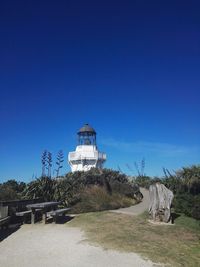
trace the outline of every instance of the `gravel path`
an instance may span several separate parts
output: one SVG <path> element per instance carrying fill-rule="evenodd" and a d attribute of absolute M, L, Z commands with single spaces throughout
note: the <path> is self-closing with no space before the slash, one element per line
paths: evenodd
<path fill-rule="evenodd" d="M 147 210 L 148 210 L 149 204 L 149 191 L 143 188 L 140 188 L 141 193 L 143 194 L 143 198 L 142 202 L 141 202 L 138 204 L 127 208 L 123 208 L 116 210 L 112 210 L 111 212 L 121 213 L 125 214 L 134 215 L 138 215 L 142 213 Z"/>
<path fill-rule="evenodd" d="M 144 260 L 138 255 L 134 253 L 122 253 L 112 250 L 105 250 L 100 247 L 92 246 L 86 242 L 84 234 L 77 228 L 72 228 L 65 225 L 54 224 L 45 225 L 37 224 L 35 225 L 24 225 L 17 231 L 5 239 L 0 244 L 0 266 L 5 267 L 74 267 L 135 267 L 150 267 L 155 266 L 152 262 Z"/>

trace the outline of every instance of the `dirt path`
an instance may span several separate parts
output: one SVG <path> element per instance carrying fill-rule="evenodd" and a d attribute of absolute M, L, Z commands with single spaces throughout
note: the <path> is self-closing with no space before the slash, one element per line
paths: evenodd
<path fill-rule="evenodd" d="M 142 213 L 147 210 L 148 210 L 149 202 L 149 191 L 143 188 L 140 189 L 140 190 L 143 195 L 143 201 L 138 204 L 127 208 L 123 208 L 116 210 L 112 210 L 112 212 L 127 214 L 132 215 L 138 215 Z"/>
<path fill-rule="evenodd" d="M 89 245 L 85 240 L 84 233 L 77 228 L 67 227 L 66 223 L 63 225 L 59 224 L 55 225 L 51 224 L 47 225 L 37 224 L 35 225 L 24 225 L 18 230 L 0 243 L 0 266 L 5 267 L 62 267 L 131 267 L 150 267 L 155 266 L 152 262 L 144 260 L 138 255 L 134 253 L 122 253 L 112 250 L 104 250 L 103 248 Z"/>

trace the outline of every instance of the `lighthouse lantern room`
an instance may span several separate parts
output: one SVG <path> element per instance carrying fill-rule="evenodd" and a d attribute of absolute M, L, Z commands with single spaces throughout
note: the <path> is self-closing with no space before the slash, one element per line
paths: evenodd
<path fill-rule="evenodd" d="M 71 152 L 69 152 L 68 159 L 69 164 L 72 172 L 79 171 L 87 171 L 91 169 L 92 168 L 102 168 L 103 164 L 106 160 L 106 154 L 98 151 L 98 149 L 96 143 L 96 132 L 92 127 L 87 124 L 85 124 L 78 132 L 77 134 L 78 138 L 78 144 L 75 151 Z"/>

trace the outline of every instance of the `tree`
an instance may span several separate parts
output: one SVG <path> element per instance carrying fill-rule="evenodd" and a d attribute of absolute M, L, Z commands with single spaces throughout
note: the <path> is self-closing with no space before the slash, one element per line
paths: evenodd
<path fill-rule="evenodd" d="M 2 184 L 0 184 L 0 200 L 14 200 L 21 199 L 23 190 L 25 189 L 26 185 L 24 182 L 17 182 L 16 180 L 12 179 L 11 179 L 6 182 Z"/>

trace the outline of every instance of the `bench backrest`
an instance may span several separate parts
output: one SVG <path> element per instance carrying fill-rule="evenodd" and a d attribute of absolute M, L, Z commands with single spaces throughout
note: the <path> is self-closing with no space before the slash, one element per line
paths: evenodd
<path fill-rule="evenodd" d="M 2 219 L 8 216 L 8 206 L 0 206 L 0 219 Z"/>

